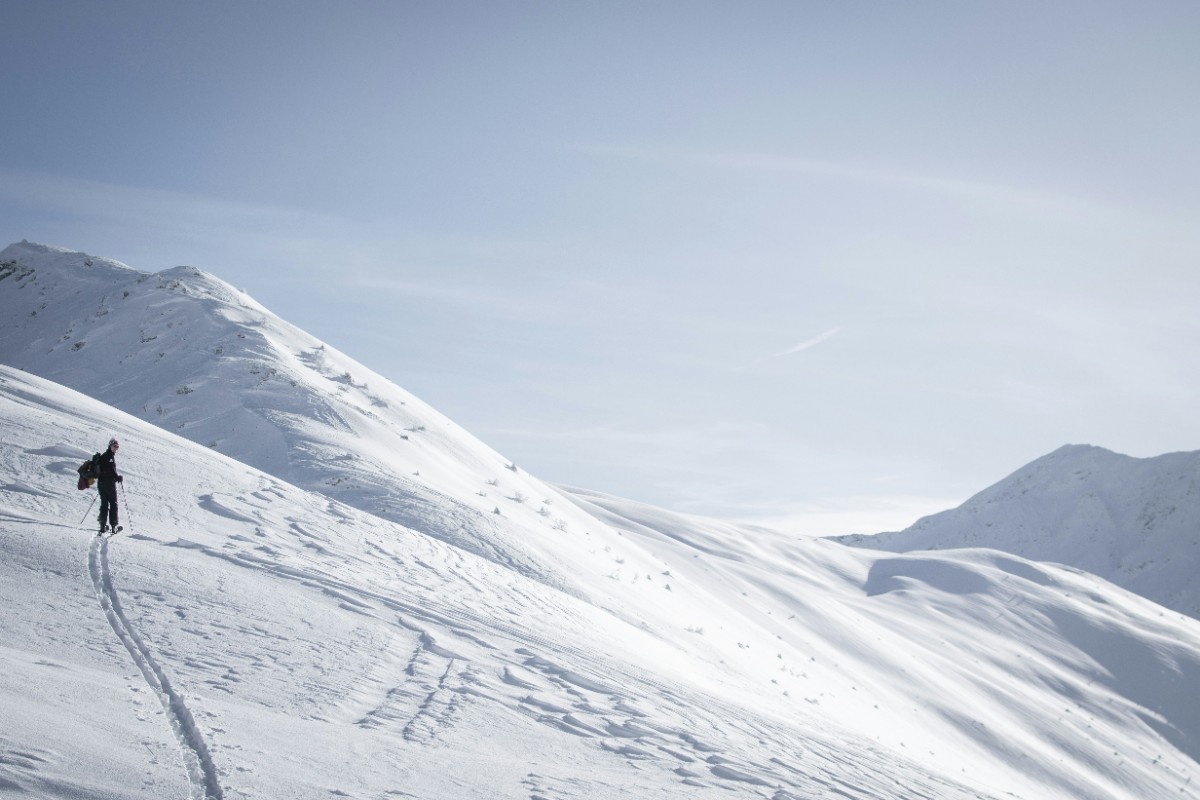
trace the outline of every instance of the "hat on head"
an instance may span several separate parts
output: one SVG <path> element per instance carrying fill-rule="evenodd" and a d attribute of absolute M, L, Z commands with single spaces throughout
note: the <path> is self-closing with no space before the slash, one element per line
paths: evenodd
<path fill-rule="evenodd" d="M 111 438 L 108 444 L 110 448 L 119 447 L 119 443 L 115 437 Z"/>

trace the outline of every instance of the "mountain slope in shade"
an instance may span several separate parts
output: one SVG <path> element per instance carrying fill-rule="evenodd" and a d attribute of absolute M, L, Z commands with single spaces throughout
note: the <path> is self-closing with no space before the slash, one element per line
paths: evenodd
<path fill-rule="evenodd" d="M 1087 571 L 1177 611 L 1200 618 L 1200 452 L 1183 452 L 1142 459 L 1117 454 L 1097 446 L 1066 446 L 1035 461 L 953 509 L 921 519 L 905 531 L 866 536 L 837 537 L 842 542 L 898 552 L 970 547 L 994 548 L 1033 560 L 1066 564 Z"/>
<path fill-rule="evenodd" d="M 1200 778 L 1200 624 L 1088 575 L 987 550 L 895 555 L 675 514 L 594 493 L 576 493 L 577 513 L 593 520 L 591 531 L 564 531 L 558 546 L 580 590 L 569 594 L 436 538 L 296 487 L 44 380 L 0 366 L 0 603 L 0 708 L 0 782 L 6 796 L 61 797 L 513 798 L 853 798 L 1154 800 L 1187 796 Z M 89 495 L 73 489 L 73 466 L 110 433 L 121 437 L 127 534 L 103 541 L 76 527 Z"/>

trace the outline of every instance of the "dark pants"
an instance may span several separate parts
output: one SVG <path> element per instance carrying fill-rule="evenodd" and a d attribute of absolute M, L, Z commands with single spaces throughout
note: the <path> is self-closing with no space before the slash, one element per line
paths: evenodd
<path fill-rule="evenodd" d="M 97 483 L 100 500 L 99 523 L 102 527 L 107 523 L 109 527 L 114 528 L 118 525 L 117 491 L 115 482 L 101 481 Z"/>

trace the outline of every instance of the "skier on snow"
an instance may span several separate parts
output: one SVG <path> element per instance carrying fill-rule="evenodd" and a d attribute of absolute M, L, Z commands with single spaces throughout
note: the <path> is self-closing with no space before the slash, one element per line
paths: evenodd
<path fill-rule="evenodd" d="M 117 495 L 116 483 L 123 483 L 123 476 L 118 473 L 115 462 L 115 455 L 119 447 L 118 441 L 114 437 L 109 441 L 107 450 L 94 456 L 92 461 L 96 464 L 97 484 L 100 499 L 99 524 L 99 533 L 103 534 L 111 529 L 114 533 L 119 529 Z"/>

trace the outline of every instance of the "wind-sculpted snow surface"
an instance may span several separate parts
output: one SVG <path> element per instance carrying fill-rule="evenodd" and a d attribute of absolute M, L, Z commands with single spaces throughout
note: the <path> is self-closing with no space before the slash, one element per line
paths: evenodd
<path fill-rule="evenodd" d="M 1191 699 L 1200 687 L 1200 624 L 1082 574 L 988 550 L 897 556 L 676 515 L 589 493 L 560 498 L 578 521 L 541 548 L 547 565 L 573 582 L 570 593 L 448 542 L 288 483 L 31 375 L 0 367 L 0 547 L 0 709 L 0 794 L 66 798 L 252 797 L 453 798 L 854 798 L 1156 800 L 1194 794 L 1200 726 Z M 77 459 L 111 434 L 119 436 L 133 530 L 100 543 L 76 525 L 90 497 L 73 489 Z"/>
<path fill-rule="evenodd" d="M 844 543 L 899 552 L 986 546 L 1034 560 L 1067 564 L 1102 577 L 1176 611 L 1200 618 L 1200 452 L 1174 453 L 1147 459 L 1132 458 L 1097 447 L 1068 445 L 1028 465 L 954 509 L 924 518 L 903 532 L 839 538 Z"/>

